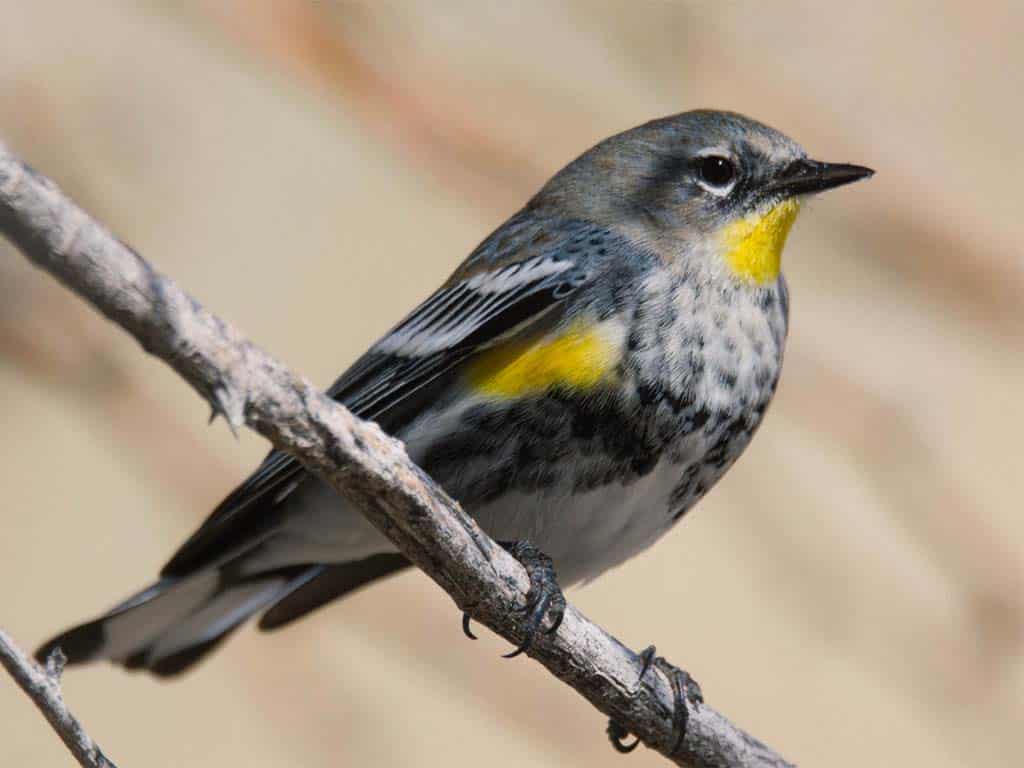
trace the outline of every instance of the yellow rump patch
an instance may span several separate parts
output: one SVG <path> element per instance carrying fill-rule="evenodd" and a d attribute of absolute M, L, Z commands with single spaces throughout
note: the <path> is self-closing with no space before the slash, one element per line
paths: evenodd
<path fill-rule="evenodd" d="M 799 211 L 799 203 L 794 199 L 786 199 L 765 213 L 752 213 L 725 227 L 721 234 L 725 249 L 725 258 L 733 273 L 741 279 L 760 285 L 774 281 L 780 273 L 781 256 L 788 234 Z"/>
<path fill-rule="evenodd" d="M 613 370 L 619 355 L 617 347 L 596 326 L 588 327 L 574 326 L 558 337 L 502 344 L 485 352 L 469 366 L 466 376 L 470 386 L 483 394 L 503 398 L 511 398 L 541 393 L 553 388 L 584 390 L 594 388 Z"/>

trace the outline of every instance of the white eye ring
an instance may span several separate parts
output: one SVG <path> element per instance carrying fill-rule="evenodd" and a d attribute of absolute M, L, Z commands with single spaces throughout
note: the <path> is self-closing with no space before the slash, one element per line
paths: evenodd
<path fill-rule="evenodd" d="M 696 180 L 701 187 L 712 194 L 721 197 L 728 195 L 734 187 L 739 176 L 736 161 L 724 154 L 716 152 L 699 157 L 696 169 Z"/>

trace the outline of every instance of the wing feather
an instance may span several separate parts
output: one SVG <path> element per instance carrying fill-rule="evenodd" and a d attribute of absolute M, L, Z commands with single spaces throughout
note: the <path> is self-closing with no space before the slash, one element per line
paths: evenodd
<path fill-rule="evenodd" d="M 498 263 L 487 253 L 487 240 L 458 273 L 373 346 L 326 391 L 359 417 L 375 420 L 392 433 L 400 428 L 409 411 L 398 407 L 477 352 L 513 335 L 565 302 L 589 278 L 586 268 L 556 242 L 541 251 L 524 247 L 525 257 L 518 261 Z M 234 548 L 271 530 L 279 518 L 262 512 L 269 498 L 272 507 L 305 477 L 303 466 L 286 454 L 273 450 L 255 472 L 219 505 L 202 525 L 165 566 L 161 575 L 173 578 L 224 556 Z M 525 232 L 537 239 L 536 229 Z"/>

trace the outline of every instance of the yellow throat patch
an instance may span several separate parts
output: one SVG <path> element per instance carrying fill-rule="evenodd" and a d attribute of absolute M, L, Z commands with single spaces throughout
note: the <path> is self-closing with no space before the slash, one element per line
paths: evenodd
<path fill-rule="evenodd" d="M 555 388 L 587 390 L 596 386 L 613 371 L 619 356 L 618 347 L 595 326 L 574 325 L 559 336 L 502 344 L 481 354 L 468 368 L 466 378 L 471 387 L 482 394 L 506 399 L 536 394 Z"/>
<path fill-rule="evenodd" d="M 720 235 L 725 248 L 725 258 L 734 275 L 745 281 L 760 285 L 770 283 L 778 277 L 780 271 L 781 257 L 787 236 L 799 211 L 799 203 L 794 199 L 786 199 L 765 213 L 752 213 L 726 226 Z"/>

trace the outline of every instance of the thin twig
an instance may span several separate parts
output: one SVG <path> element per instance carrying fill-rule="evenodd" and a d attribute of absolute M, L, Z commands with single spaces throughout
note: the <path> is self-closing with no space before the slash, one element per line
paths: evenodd
<path fill-rule="evenodd" d="M 107 758 L 66 706 L 60 687 L 60 676 L 65 660 L 58 648 L 48 658 L 46 668 L 42 668 L 26 655 L 4 631 L 0 630 L 0 663 L 40 710 L 78 762 L 84 768 L 116 768 L 112 762 Z"/>
<path fill-rule="evenodd" d="M 385 535 L 475 619 L 515 644 L 523 640 L 519 607 L 524 604 L 529 584 L 525 571 L 408 458 L 401 444 L 374 425 L 360 420 L 249 341 L 239 331 L 213 315 L 65 197 L 52 182 L 27 167 L 0 145 L 0 230 L 38 266 L 46 270 L 135 337 L 147 351 L 171 365 L 235 428 L 246 424 L 295 457 L 357 507 Z M 537 639 L 528 654 L 646 744 L 682 765 L 759 767 L 790 765 L 766 746 L 734 726 L 711 707 L 690 699 L 685 739 L 673 755 L 672 685 L 663 673 L 653 670 L 639 681 L 639 657 L 569 605 L 558 633 Z"/>

